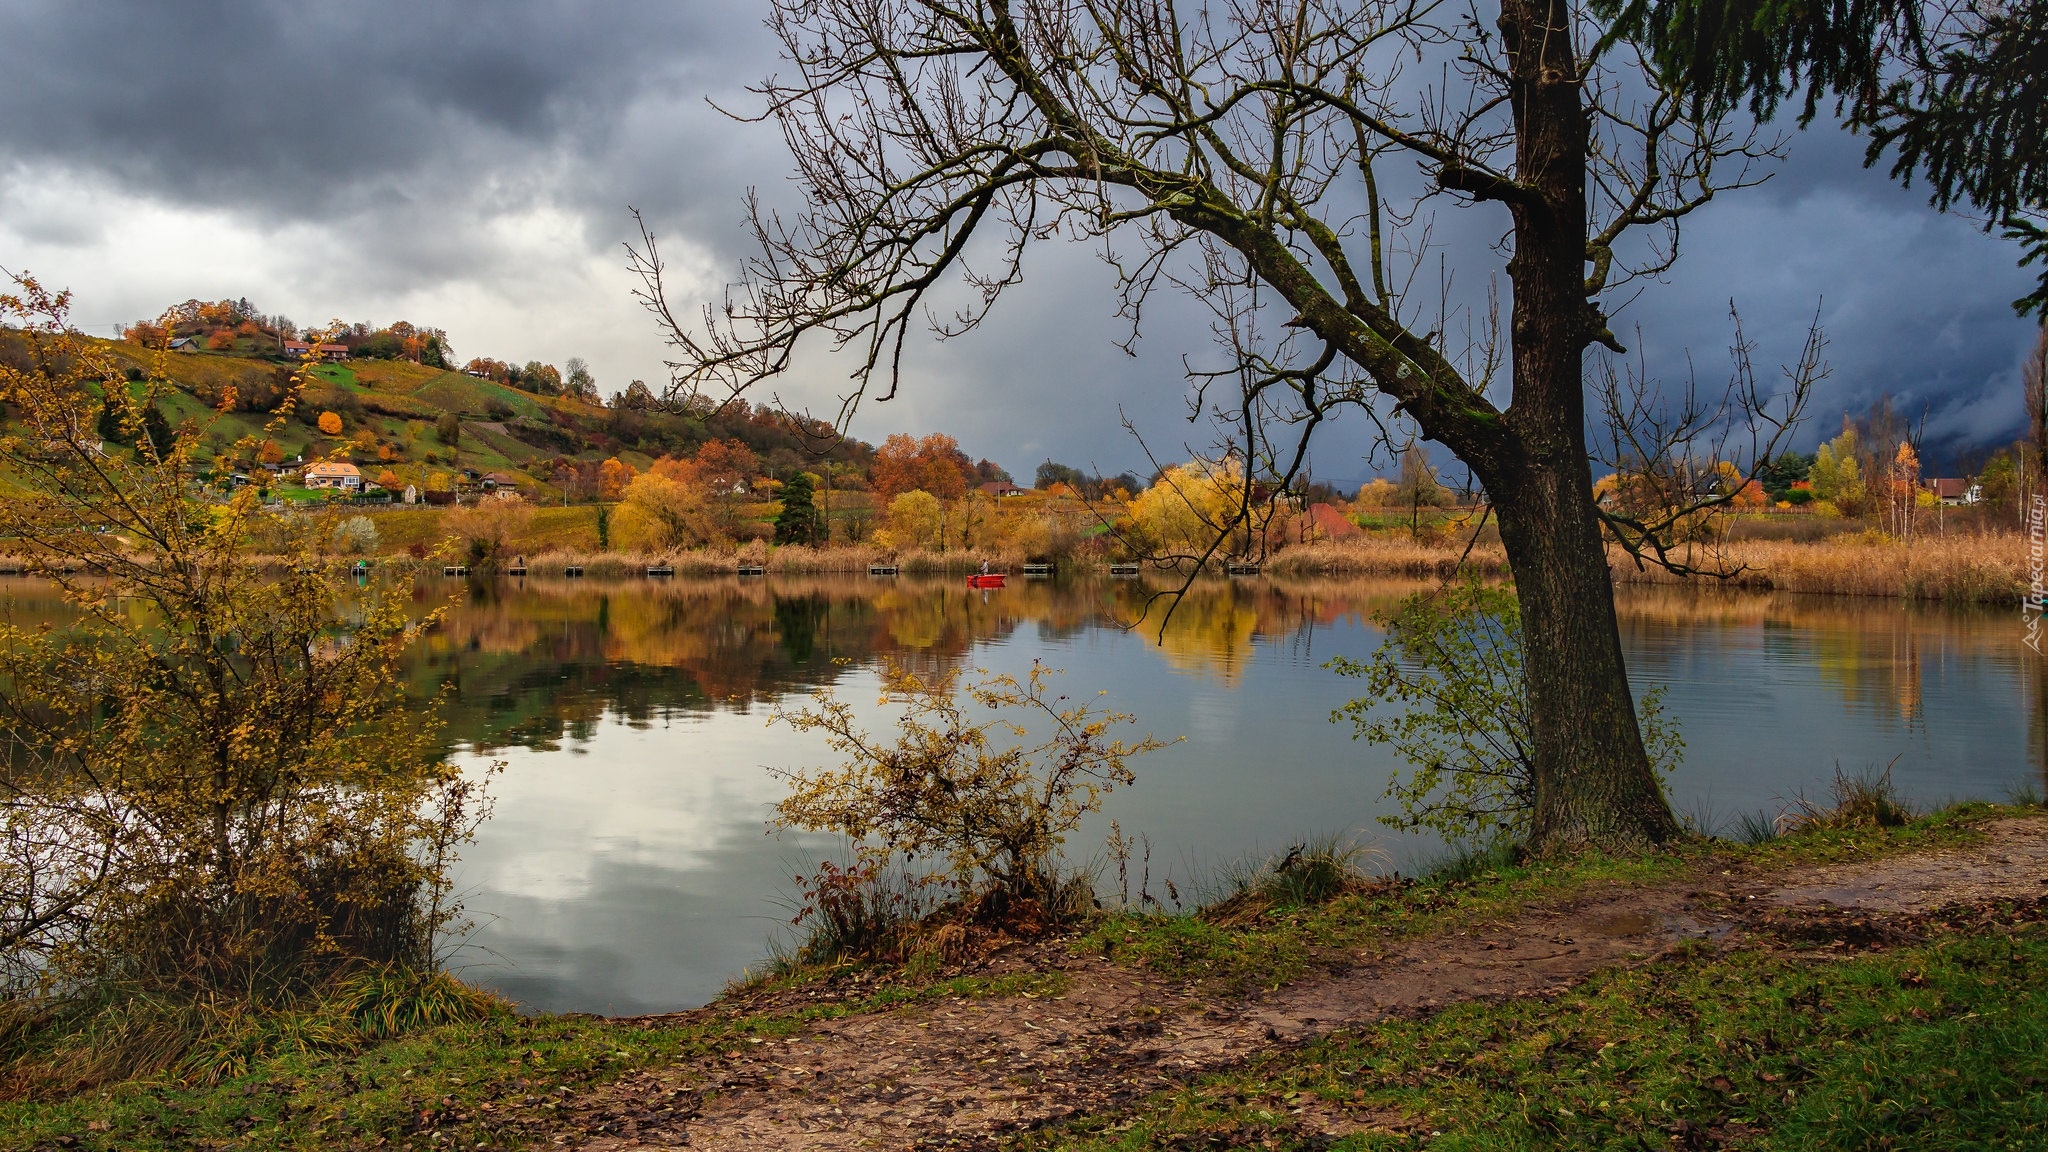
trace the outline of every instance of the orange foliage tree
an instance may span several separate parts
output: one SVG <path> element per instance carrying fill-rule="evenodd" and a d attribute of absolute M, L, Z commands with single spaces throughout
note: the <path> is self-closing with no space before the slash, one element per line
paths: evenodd
<path fill-rule="evenodd" d="M 715 490 L 734 491 L 750 482 L 759 474 L 760 466 L 756 454 L 746 445 L 737 439 L 708 441 L 701 446 L 694 459 L 700 479 Z"/>
<path fill-rule="evenodd" d="M 1887 471 L 1884 493 L 1889 530 L 1895 535 L 1910 538 L 1920 485 L 1921 466 L 1911 442 L 1902 440 Z"/>
<path fill-rule="evenodd" d="M 965 492 L 972 463 L 951 436 L 935 433 L 918 439 L 901 433 L 890 435 L 876 452 L 870 475 L 872 487 L 884 503 L 905 492 L 921 489 L 942 499 L 956 498 Z"/>
<path fill-rule="evenodd" d="M 626 489 L 636 474 L 636 470 L 632 466 L 614 457 L 605 460 L 599 467 L 599 490 L 601 499 L 612 501 L 621 499 Z"/>
<path fill-rule="evenodd" d="M 343 423 L 339 414 L 331 411 L 320 413 L 317 424 L 319 431 L 329 436 L 339 436 L 343 430 Z"/>

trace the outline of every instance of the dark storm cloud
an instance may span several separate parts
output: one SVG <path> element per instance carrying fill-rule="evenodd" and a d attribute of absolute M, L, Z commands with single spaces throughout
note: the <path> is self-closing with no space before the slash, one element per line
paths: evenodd
<path fill-rule="evenodd" d="M 700 278 L 724 279 L 744 252 L 740 197 L 753 184 L 774 200 L 791 196 L 788 158 L 773 126 L 733 123 L 704 103 L 750 108 L 743 86 L 779 68 L 756 0 L 690 0 L 680 3 L 93 3 L 0 1 L 0 97 L 14 113 L 0 122 L 0 187 L 78 178 L 159 204 L 232 213 L 262 231 L 324 234 L 346 258 L 321 271 L 308 297 L 348 286 L 396 298 L 425 284 L 499 286 L 550 275 L 498 230 L 501 222 L 525 220 L 602 263 L 613 261 L 636 204 Z M 1688 222 L 1682 259 L 1665 283 L 1648 286 L 1618 319 L 1660 377 L 1683 375 L 1689 351 L 1704 378 L 1721 374 L 1735 300 L 1767 366 L 1795 355 L 1805 321 L 1820 310 L 1835 371 L 1816 398 L 1805 445 L 1883 391 L 1900 398 L 1940 445 L 1976 444 L 2008 436 L 2018 424 L 2016 366 L 2032 332 L 2005 304 L 2025 286 L 2009 248 L 1861 165 L 1863 141 L 1820 127 L 1789 134 L 1789 161 L 1766 187 L 1727 195 Z M 1107 273 L 1083 247 L 1036 252 L 1025 283 L 981 330 L 956 343 L 915 346 L 903 398 L 866 411 L 856 432 L 953 430 L 968 449 L 1025 472 L 1045 457 L 1115 469 L 1144 463 L 1118 416 L 1130 414 L 1165 458 L 1208 443 L 1209 432 L 1185 425 L 1183 363 L 1214 360 L 1204 312 L 1158 301 L 1135 359 L 1121 352 Z M 587 313 L 613 316 L 616 347 L 521 351 L 556 359 L 578 353 L 654 379 L 658 341 L 620 289 L 583 280 Z M 1506 218 L 1489 206 L 1440 213 L 1439 232 L 1464 299 L 1481 299 Z M 50 211 L 10 223 L 18 237 L 82 250 L 92 244 L 93 221 Z M 847 383 L 835 365 L 807 358 L 805 372 L 776 386 L 786 398 L 823 409 Z M 1364 473 L 1365 426 L 1326 435 L 1317 471 L 1342 478 Z M 460 315 L 436 316 L 469 352 L 506 354 L 463 336 Z M 235 266 L 200 269 L 207 284 L 235 280 Z M 545 299 L 545 278 L 518 299 Z"/>
<path fill-rule="evenodd" d="M 1789 134 L 1786 161 L 1767 184 L 1719 199 L 1686 227 L 1679 264 L 1666 284 L 1651 286 L 1622 316 L 1629 325 L 1640 324 L 1651 368 L 1665 379 L 1683 378 L 1691 362 L 1703 383 L 1726 379 L 1732 338 L 1731 305 L 1740 311 L 1747 336 L 1757 344 L 1759 371 L 1770 372 L 1796 357 L 1807 323 L 1817 319 L 1826 338 L 1830 376 L 1816 388 L 1802 447 L 1838 432 L 1844 412 L 1858 413 L 1886 394 L 1924 426 L 1937 459 L 2016 436 L 2021 422 L 2017 366 L 2035 328 L 2008 307 L 2030 284 L 2013 247 L 1961 217 L 1933 212 L 1921 190 L 1899 186 L 1883 167 L 1863 168 L 1864 141 L 1831 126 Z"/>
<path fill-rule="evenodd" d="M 712 4 L 352 2 L 344 4 L 227 3 L 28 3 L 11 5 L 0 47 L 0 94 L 17 113 L 0 122 L 0 144 L 15 162 L 49 161 L 110 174 L 160 197 L 211 206 L 235 205 L 291 221 L 368 210 L 459 179 L 514 176 L 555 156 L 592 157 L 614 146 L 622 111 L 650 88 L 712 91 L 729 86 L 736 46 L 760 39 L 757 19 Z"/>

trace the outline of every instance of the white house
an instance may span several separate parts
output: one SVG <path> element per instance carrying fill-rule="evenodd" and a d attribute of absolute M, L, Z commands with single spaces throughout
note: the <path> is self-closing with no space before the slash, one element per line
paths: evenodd
<path fill-rule="evenodd" d="M 339 462 L 324 462 L 311 465 L 305 469 L 303 482 L 305 487 L 311 489 L 337 489 L 354 492 L 363 489 L 363 479 L 357 467 L 353 463 Z"/>

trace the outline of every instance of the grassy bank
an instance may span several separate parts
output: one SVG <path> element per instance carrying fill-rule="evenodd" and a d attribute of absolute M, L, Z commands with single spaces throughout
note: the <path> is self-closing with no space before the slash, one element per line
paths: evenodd
<path fill-rule="evenodd" d="M 1607 1146 L 1710 1147 L 1687 1136 L 1768 1122 L 1780 1133 L 1813 1133 L 1845 1116 L 1845 1133 L 1968 1133 L 1937 1113 L 1977 1100 L 1977 1116 L 2003 1133 L 2032 1131 L 2042 1112 L 2009 1088 L 2048 1061 L 2048 939 L 2037 931 L 2038 910 L 2013 909 L 1992 920 L 1928 923 L 1920 939 L 1856 938 L 1890 951 L 1827 948 L 1840 929 L 1794 943 L 1823 951 L 1823 964 L 1765 941 L 1725 954 L 1686 951 L 1648 967 L 1601 976 L 1558 1000 L 1466 1005 L 1265 1055 L 1247 1066 L 1145 1099 L 1132 1113 L 1086 1119 L 1023 1141 L 1024 1146 L 1118 1149 L 1230 1146 L 1322 1147 L 1295 1124 L 1304 1107 L 1356 1118 L 1364 1129 L 1343 1147 L 1400 1147 L 1430 1131 L 1458 1137 L 1449 1147 Z M 479 1021 L 422 1029 L 394 1039 L 315 1046 L 257 1061 L 211 1087 L 162 1078 L 123 1082 L 90 1092 L 0 1103 L 0 1148 L 164 1149 L 200 1147 L 548 1147 L 565 1131 L 564 1111 L 579 1094 L 637 1071 L 710 1057 L 789 1036 L 812 1021 L 961 998 L 1060 995 L 1062 972 L 909 974 L 848 966 L 772 980 L 701 1011 L 637 1021 L 495 1013 Z M 1859 860 L 1966 843 L 1997 808 L 1971 804 L 1896 827 L 1819 828 L 1755 846 L 1699 841 L 1646 858 L 1518 865 L 1499 859 L 1460 860 L 1425 879 L 1369 886 L 1309 908 L 1268 903 L 1244 915 L 1110 915 L 1072 947 L 1230 996 L 1300 973 L 1362 944 L 1466 926 L 1576 891 L 1734 869 Z M 2001 1030 L 1976 1021 L 2019 1022 Z"/>
<path fill-rule="evenodd" d="M 1175 915 L 1111 915 L 1093 930 L 1084 946 L 1176 981 L 1193 982 L 1235 995 L 1286 982 L 1330 958 L 1353 955 L 1361 947 L 1396 938 L 1454 929 L 1507 914 L 1540 900 L 1562 897 L 1595 885 L 1648 885 L 1713 865 L 1773 868 L 1845 862 L 1959 844 L 1971 839 L 1973 825 L 1997 810 L 1988 805 L 1967 803 L 1893 827 L 1819 827 L 1752 845 L 1705 839 L 1687 840 L 1658 853 L 1635 857 L 1516 862 L 1504 856 L 1481 855 L 1448 858 L 1419 879 L 1363 884 L 1321 903 L 1269 906 L 1264 914 L 1239 918 L 1201 910 Z"/>
<path fill-rule="evenodd" d="M 2037 1089 L 2048 1072 L 2048 908 L 2036 901 L 1925 921 L 1875 938 L 1827 921 L 1791 922 L 1725 955 L 1703 942 L 1648 966 L 1604 973 L 1556 998 L 1458 1004 L 1434 1014 L 1344 1033 L 1255 1059 L 1247 1068 L 1154 1096 L 1129 1113 L 1089 1118 L 1019 1142 L 1021 1147 L 1087 1150 L 1229 1147 L 1508 1150 L 1548 1147 L 1584 1149 L 1708 1149 L 2035 1148 L 2048 1141 L 2048 1098 Z"/>
<path fill-rule="evenodd" d="M 211 1086 L 193 1086 L 169 1079 L 134 1080 L 91 1091 L 40 1099 L 0 1100 L 0 1149 L 163 1150 L 220 1147 L 311 1150 L 366 1147 L 507 1149 L 548 1146 L 559 1128 L 554 1116 L 568 1097 L 641 1068 L 687 1060 L 784 1037 L 808 1023 L 913 1003 L 957 998 L 1059 994 L 1058 974 L 999 977 L 960 976 L 910 985 L 874 982 L 864 992 L 835 1000 L 750 1011 L 743 1005 L 725 1005 L 648 1021 L 616 1021 L 590 1016 L 522 1016 L 505 1009 L 481 1021 L 424 1029 L 378 1044 L 311 1047 L 251 1064 L 244 1072 Z"/>

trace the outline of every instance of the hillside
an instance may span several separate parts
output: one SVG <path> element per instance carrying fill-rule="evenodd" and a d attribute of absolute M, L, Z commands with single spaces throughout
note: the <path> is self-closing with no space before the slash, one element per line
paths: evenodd
<path fill-rule="evenodd" d="M 174 392 L 158 402 L 170 425 L 203 429 L 202 456 L 246 468 L 258 464 L 257 444 L 275 443 L 277 459 L 348 460 L 373 479 L 388 471 L 397 482 L 432 490 L 457 484 L 464 472 L 510 474 L 524 490 L 571 488 L 570 496 L 585 496 L 601 462 L 614 456 L 642 470 L 661 455 L 687 455 L 708 439 L 736 439 L 748 445 L 774 475 L 817 464 L 809 449 L 826 427 L 802 428 L 781 413 L 738 405 L 722 412 L 703 405 L 672 413 L 655 407 L 609 406 L 571 395 L 544 395 L 453 370 L 401 360 L 366 359 L 315 366 L 294 413 L 275 434 L 267 432 L 284 379 L 297 367 L 266 349 L 252 348 L 218 352 L 181 350 L 163 357 Z M 147 373 L 156 354 L 140 343 L 100 341 L 135 379 Z M 873 450 L 863 442 L 846 441 L 831 449 L 827 458 L 864 466 Z M 326 412 L 339 418 L 339 433 L 322 433 L 319 423 Z M 217 412 L 232 388 L 235 411 Z"/>

